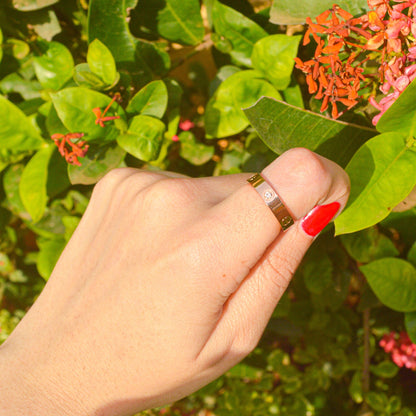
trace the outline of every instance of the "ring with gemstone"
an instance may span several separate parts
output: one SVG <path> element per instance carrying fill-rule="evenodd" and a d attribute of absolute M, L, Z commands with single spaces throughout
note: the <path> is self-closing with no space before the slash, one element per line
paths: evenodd
<path fill-rule="evenodd" d="M 271 210 L 279 222 L 281 226 L 283 231 L 287 230 L 290 226 L 294 224 L 294 221 L 287 209 L 284 205 L 276 192 L 268 182 L 258 173 L 257 173 L 248 179 L 248 181 L 254 188 Z"/>

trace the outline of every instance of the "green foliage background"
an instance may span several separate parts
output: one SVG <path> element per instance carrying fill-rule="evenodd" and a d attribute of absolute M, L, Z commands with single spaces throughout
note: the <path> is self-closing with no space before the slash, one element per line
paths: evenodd
<path fill-rule="evenodd" d="M 278 307 L 257 349 L 243 362 L 215 382 L 190 397 L 165 409 L 149 410 L 146 414 L 189 415 L 370 415 L 416 416 L 416 373 L 394 365 L 377 343 L 386 332 L 406 330 L 416 343 L 416 211 L 410 199 L 401 204 L 401 213 L 392 209 L 408 196 L 416 184 L 415 120 L 416 84 L 411 84 L 373 129 L 364 108 L 337 121 L 315 112 L 317 105 L 306 96 L 303 76 L 293 69 L 295 55 L 310 56 L 311 50 L 300 46 L 302 27 L 291 26 L 325 10 L 332 3 L 325 0 L 294 1 L 198 0 L 8 0 L 0 5 L 0 263 L 0 343 L 5 340 L 39 294 L 87 206 L 93 186 L 110 169 L 125 166 L 174 171 L 195 177 L 259 171 L 281 153 L 302 145 L 345 166 L 352 182 L 351 200 L 345 211 L 315 242 Z M 51 135 L 84 132 L 89 149 L 80 166 L 68 165 L 58 152 Z M 104 128 L 96 124 L 93 109 L 107 107 L 115 93 L 121 93 L 121 101 L 112 105 L 107 115 L 121 117 L 106 123 Z M 356 0 L 339 4 L 356 15 L 367 8 L 366 1 Z M 195 124 L 189 131 L 180 121 L 190 120 Z"/>

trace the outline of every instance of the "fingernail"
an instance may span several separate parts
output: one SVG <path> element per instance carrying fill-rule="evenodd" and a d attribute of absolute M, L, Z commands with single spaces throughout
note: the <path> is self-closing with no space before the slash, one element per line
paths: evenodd
<path fill-rule="evenodd" d="M 340 202 L 335 202 L 325 205 L 317 206 L 310 211 L 301 221 L 301 226 L 305 233 L 313 237 L 317 236 L 334 217 L 339 210 L 340 206 Z"/>

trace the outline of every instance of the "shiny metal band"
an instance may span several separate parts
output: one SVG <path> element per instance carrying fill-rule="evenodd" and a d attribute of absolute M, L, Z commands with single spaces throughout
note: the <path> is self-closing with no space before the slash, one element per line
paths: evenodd
<path fill-rule="evenodd" d="M 287 229 L 295 223 L 293 219 L 275 191 L 265 180 L 261 175 L 257 173 L 247 180 L 252 185 L 275 215 L 281 226 L 283 230 Z"/>

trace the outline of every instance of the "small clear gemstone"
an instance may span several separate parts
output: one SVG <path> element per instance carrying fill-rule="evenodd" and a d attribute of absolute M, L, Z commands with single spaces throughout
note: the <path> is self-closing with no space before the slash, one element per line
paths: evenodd
<path fill-rule="evenodd" d="M 267 191 L 264 193 L 264 197 L 268 200 L 271 200 L 273 197 L 273 193 L 271 191 Z"/>

